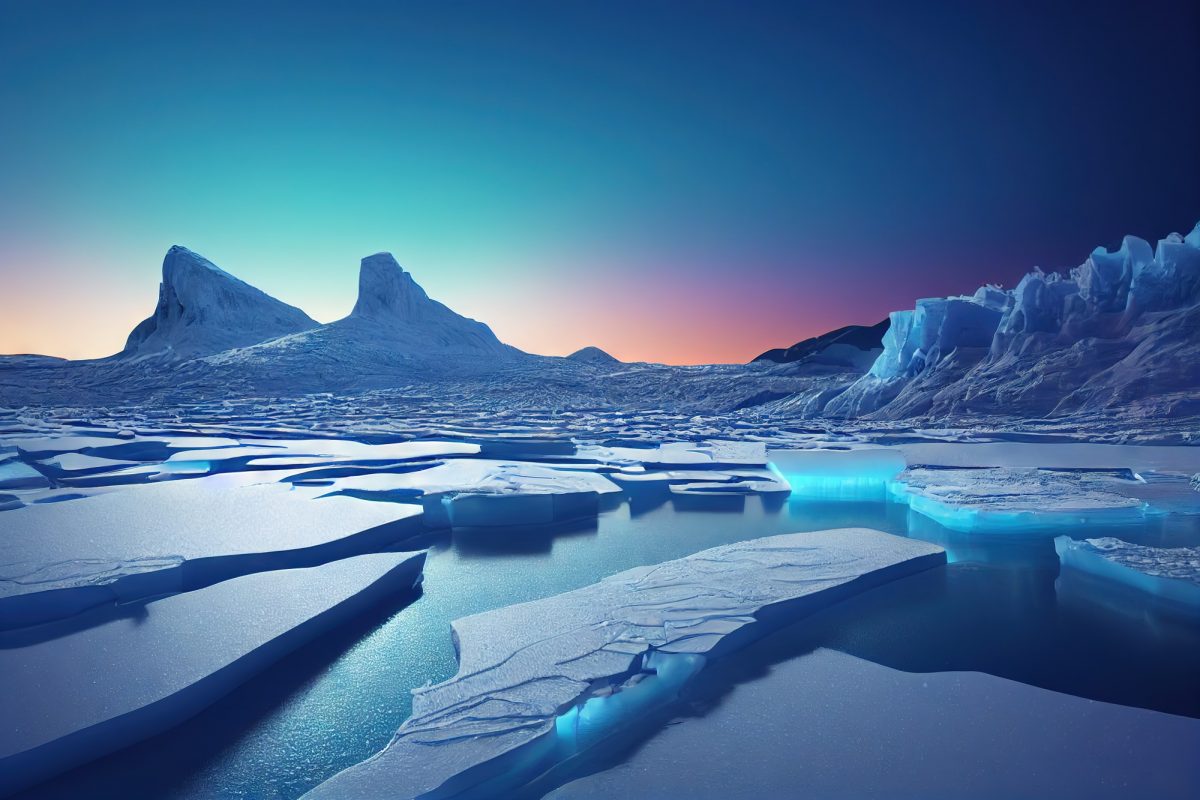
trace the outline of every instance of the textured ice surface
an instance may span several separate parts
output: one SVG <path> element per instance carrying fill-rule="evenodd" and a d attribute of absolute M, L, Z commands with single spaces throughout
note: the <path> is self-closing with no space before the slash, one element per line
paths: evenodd
<path fill-rule="evenodd" d="M 54 639 L 18 632 L 0 635 L 0 794 L 12 790 L 157 733 L 188 718 L 301 644 L 348 620 L 385 596 L 411 589 L 420 578 L 425 553 L 386 553 L 359 556 L 312 568 L 275 571 L 239 577 L 204 588 L 118 609 L 114 614 L 100 608 L 83 617 L 82 624 Z"/>
<path fill-rule="evenodd" d="M 557 468 L 543 465 L 487 459 L 457 459 L 417 471 L 400 473 L 381 473 L 332 479 L 328 493 L 380 499 L 407 500 L 420 503 L 424 510 L 424 521 L 427 527 L 472 527 L 546 523 L 599 513 L 600 496 L 619 493 L 619 487 L 602 475 L 568 465 Z"/>
<path fill-rule="evenodd" d="M 473 789 L 483 796 L 502 794 L 508 782 L 524 780 L 610 733 L 649 706 L 667 701 L 705 661 L 731 652 L 771 626 L 754 622 L 779 622 L 884 581 L 944 563 L 945 553 L 937 546 L 866 529 L 843 529 L 807 534 L 788 534 L 717 547 L 682 559 L 626 571 L 579 590 L 457 620 L 453 625 L 460 670 L 452 680 L 414 692 L 413 714 L 386 749 L 368 761 L 342 772 L 309 793 L 310 798 L 377 798 L 383 786 L 391 797 L 446 796 Z"/>
<path fill-rule="evenodd" d="M 0 630 L 56 618 L 114 599 L 126 600 L 199 586 L 236 575 L 262 570 L 311 565 L 385 546 L 420 530 L 420 508 L 410 505 L 361 502 L 350 498 L 315 499 L 283 485 L 256 485 L 220 490 L 191 481 L 147 486 L 70 502 L 31 506 L 3 513 L 0 523 Z"/>
<path fill-rule="evenodd" d="M 975 469 L 915 467 L 904 470 L 889 484 L 893 498 L 952 529 L 963 531 L 1018 532 L 1040 528 L 1137 522 L 1149 516 L 1171 513 L 1200 514 L 1200 496 L 1188 491 L 1186 475 L 1147 473 L 1146 477 L 1130 470 L 981 468 Z"/>
<path fill-rule="evenodd" d="M 715 706 L 666 727 L 616 765 L 562 786 L 547 796 L 556 800 L 689 797 L 698 800 L 761 800 L 765 798 L 923 798 L 927 800 L 1010 800 L 1017 797 L 1192 798 L 1200 781 L 1200 720 L 1078 698 L 977 672 L 907 673 L 824 648 L 776 665 L 753 681 L 737 686 Z"/>
<path fill-rule="evenodd" d="M 1128 586 L 1152 595 L 1170 609 L 1200 618 L 1200 547 L 1161 548 L 1134 544 L 1110 537 L 1075 540 L 1065 536 L 1055 538 L 1055 546 L 1064 569 L 1073 569 Z"/>

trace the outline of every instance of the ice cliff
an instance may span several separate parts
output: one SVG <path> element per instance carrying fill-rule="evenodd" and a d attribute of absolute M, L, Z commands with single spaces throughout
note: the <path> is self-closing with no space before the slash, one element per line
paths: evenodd
<path fill-rule="evenodd" d="M 1035 416 L 1136 404 L 1155 414 L 1191 414 L 1200 411 L 1200 238 L 1199 223 L 1186 237 L 1174 232 L 1152 249 L 1146 241 L 1129 235 L 1115 252 L 1097 248 L 1083 264 L 1063 274 L 1032 271 L 1010 291 L 987 285 L 971 296 L 917 300 L 914 310 L 892 312 L 882 351 L 868 373 L 817 411 L 823 416 L 899 418 L 928 414 L 996 413 Z"/>

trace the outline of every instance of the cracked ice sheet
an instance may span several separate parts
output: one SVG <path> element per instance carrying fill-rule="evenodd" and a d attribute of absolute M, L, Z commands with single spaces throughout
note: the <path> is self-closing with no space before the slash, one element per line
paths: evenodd
<path fill-rule="evenodd" d="M 63 617 L 100 603 L 177 591 L 246 572 L 312 565 L 335 558 L 381 548 L 420 530 L 420 508 L 415 505 L 371 503 L 343 497 L 315 499 L 307 492 L 272 483 L 219 489 L 220 482 L 193 481 L 149 485 L 62 503 L 32 505 L 3 513 L 0 541 L 0 630 Z"/>
<path fill-rule="evenodd" d="M 335 461 L 402 461 L 439 456 L 472 455 L 480 453 L 480 445 L 470 443 L 419 440 L 385 444 L 367 444 L 347 439 L 289 439 L 267 440 L 245 439 L 236 447 L 221 449 L 195 449 L 173 453 L 168 461 L 224 460 L 241 458 L 290 459 L 309 457 L 320 457 Z"/>
<path fill-rule="evenodd" d="M 459 673 L 447 682 L 414 691 L 413 714 L 386 749 L 359 765 L 347 769 L 305 795 L 312 800 L 332 798 L 421 797 L 453 781 L 453 792 L 472 786 L 490 768 L 481 765 L 547 744 L 564 712 L 603 694 L 641 671 L 644 661 L 665 654 L 700 664 L 745 644 L 749 636 L 734 636 L 770 608 L 772 618 L 798 614 L 885 581 L 943 564 L 945 552 L 937 546 L 863 528 L 769 537 L 717 547 L 675 561 L 629 570 L 578 590 L 457 620 L 452 624 L 459 657 Z M 611 696 L 635 693 L 632 684 Z"/>
<path fill-rule="evenodd" d="M 1033 529 L 1108 523 L 1138 523 L 1153 515 L 1200 513 L 1200 494 L 1190 490 L 1186 475 L 1150 474 L 1147 478 L 1128 471 L 1096 471 L 1061 469 L 1023 469 L 1001 468 L 970 469 L 913 467 L 903 471 L 888 485 L 892 497 L 947 527 L 958 531 L 1023 532 Z"/>
<path fill-rule="evenodd" d="M 1200 782 L 1200 720 L 1083 699 L 976 672 L 908 673 L 823 648 L 772 666 L 761 678 L 735 686 L 711 710 L 664 727 L 620 763 L 566 784 L 546 796 L 555 800 L 608 800 L 612 798 L 672 798 L 684 795 L 695 800 L 760 800 L 764 798 L 921 798 L 925 800 L 1004 800 L 1030 796 L 1030 776 L 1036 776 L 1037 797 L 1122 798 L 1194 798 Z M 867 748 L 870 758 L 852 756 Z"/>
<path fill-rule="evenodd" d="M 1200 619 L 1200 547 L 1161 548 L 1134 544 L 1109 537 L 1073 540 L 1068 537 L 1056 537 L 1055 546 L 1064 569 L 1073 569 L 1127 586 L 1151 595 L 1170 609 Z"/>
<path fill-rule="evenodd" d="M 93 624 L 47 639 L 22 632 L 0 633 L 0 789 L 0 795 L 162 731 L 186 719 L 291 650 L 350 618 L 384 597 L 411 589 L 420 579 L 425 553 L 368 554 L 307 569 L 284 570 L 239 577 L 204 588 L 121 609 L 121 614 L 98 608 L 84 618 Z"/>

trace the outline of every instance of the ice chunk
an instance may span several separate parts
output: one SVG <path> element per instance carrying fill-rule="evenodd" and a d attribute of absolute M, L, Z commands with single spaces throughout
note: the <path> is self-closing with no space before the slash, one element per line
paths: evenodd
<path fill-rule="evenodd" d="M 578 457 L 594 460 L 604 464 L 643 465 L 648 469 L 692 469 L 752 466 L 765 466 L 767 462 L 765 443 L 750 441 L 709 440 L 700 442 L 669 442 L 650 448 L 643 448 L 623 446 L 580 446 L 577 451 Z"/>
<path fill-rule="evenodd" d="M 384 547 L 421 530 L 419 506 L 369 503 L 347 498 L 314 499 L 284 485 L 268 484 L 219 489 L 187 482 L 152 485 L 63 503 L 33 505 L 3 513 L 4 536 L 0 536 L 0 630 L 63 617 L 111 600 L 127 600 L 198 587 L 248 572 L 311 565 Z"/>
<path fill-rule="evenodd" d="M 307 798 L 349 798 L 449 796 L 469 789 L 485 796 L 504 796 L 508 790 L 630 722 L 629 716 L 668 701 L 706 661 L 725 655 L 782 622 L 882 582 L 944 563 L 944 551 L 934 545 L 865 529 L 846 529 L 805 534 L 788 534 L 717 547 L 676 561 L 626 571 L 579 590 L 458 620 L 453 625 L 460 670 L 450 681 L 415 691 L 412 715 L 385 751 L 321 784 Z"/>
<path fill-rule="evenodd" d="M 598 514 L 601 496 L 618 494 L 620 488 L 601 474 L 568 466 L 560 467 L 486 459 L 460 459 L 445 462 L 419 471 L 399 473 L 379 473 L 338 478 L 329 482 L 328 494 L 342 494 L 363 498 L 406 500 L 423 504 L 425 524 L 430 527 L 483 527 L 547 523 Z"/>
<path fill-rule="evenodd" d="M 903 456 L 898 450 L 881 448 L 863 448 L 851 450 L 812 449 L 806 450 L 771 450 L 771 460 L 791 486 L 793 498 L 811 500 L 883 500 L 886 496 L 888 483 L 907 466 Z"/>
<path fill-rule="evenodd" d="M 40 472 L 31 466 L 17 459 L 12 459 L 0 462 L 0 489 L 10 490 L 42 488 L 50 486 L 49 480 Z"/>
<path fill-rule="evenodd" d="M 48 639 L 19 632 L 0 634 L 0 773 L 0 794 L 8 793 L 162 731 L 190 717 L 300 645 L 349 620 L 383 598 L 412 588 L 420 579 L 425 553 L 385 553 L 359 556 L 313 568 L 276 571 L 239 577 L 201 589 L 122 608 L 115 614 L 101 608 L 89 613 L 95 624 Z"/>
<path fill-rule="evenodd" d="M 1055 547 L 1064 569 L 1075 570 L 1131 587 L 1153 596 L 1164 609 L 1195 618 L 1200 618 L 1200 547 L 1159 548 L 1135 544 L 1110 537 L 1075 540 L 1065 536 L 1055 538 Z"/>
<path fill-rule="evenodd" d="M 888 488 L 893 499 L 953 530 L 969 532 L 1020 533 L 1038 529 L 1049 529 L 1094 524 L 1138 523 L 1156 511 L 1141 495 L 1146 492 L 1144 480 L 1131 471 L 989 468 L 974 469 L 914 467 L 901 472 Z M 1200 514 L 1200 497 L 1190 510 Z M 1189 510 L 1177 506 L 1174 511 Z"/>

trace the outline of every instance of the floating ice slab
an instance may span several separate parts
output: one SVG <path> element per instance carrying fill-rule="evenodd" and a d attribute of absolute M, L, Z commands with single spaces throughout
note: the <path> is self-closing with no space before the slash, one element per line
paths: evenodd
<path fill-rule="evenodd" d="M 410 499 L 423 505 L 425 524 L 430 527 L 483 527 L 546 523 L 598 514 L 601 496 L 619 493 L 619 487 L 600 473 L 569 467 L 557 467 L 487 459 L 456 459 L 415 472 L 374 474 L 334 479 L 329 493 L 381 499 Z"/>
<path fill-rule="evenodd" d="M 605 463 L 620 464 L 643 464 L 650 469 L 742 467 L 765 466 L 767 462 L 765 443 L 757 442 L 711 440 L 700 442 L 675 442 L 665 443 L 652 448 L 587 446 L 577 448 L 577 456 Z"/>
<path fill-rule="evenodd" d="M 613 732 L 644 711 L 669 700 L 707 661 L 735 650 L 774 625 L 882 582 L 944 563 L 944 551 L 936 546 L 867 529 L 843 529 L 815 533 L 782 535 L 717 547 L 682 559 L 626 571 L 576 591 L 457 620 L 453 625 L 459 660 L 459 673 L 447 682 L 415 691 L 412 715 L 386 749 L 369 760 L 340 773 L 308 794 L 308 798 L 443 797 L 463 792 L 497 797 L 549 766 L 574 755 Z"/>
<path fill-rule="evenodd" d="M 160 732 L 188 718 L 295 648 L 357 615 L 386 596 L 411 589 L 420 579 L 425 553 L 384 553 L 359 556 L 313 568 L 276 571 L 239 577 L 191 592 L 174 595 L 131 608 L 128 616 L 108 616 L 104 622 L 53 639 L 24 642 L 23 631 L 0 634 L 0 756 L 0 794 L 7 793 Z"/>
<path fill-rule="evenodd" d="M 686 797 L 695 800 L 753 800 L 808 797 L 835 800 L 870 798 L 921 798 L 925 800 L 1010 800 L 1018 797 L 1151 798 L 1193 798 L 1200 781 L 1200 720 L 1084 699 L 977 672 L 912 674 L 823 648 L 773 666 L 757 680 L 734 686 L 714 707 L 661 729 L 620 763 L 568 783 L 546 796 L 555 800 Z M 870 758 L 851 757 L 869 747 Z"/>
<path fill-rule="evenodd" d="M 906 467 L 905 459 L 899 451 L 886 448 L 862 448 L 851 450 L 814 449 L 802 450 L 772 450 L 770 454 L 771 461 L 789 483 L 794 497 L 802 499 L 837 500 L 882 500 L 886 495 L 887 483 Z"/>
<path fill-rule="evenodd" d="M 15 459 L 0 463 L 0 489 L 27 489 L 48 487 L 50 484 L 47 478 L 31 466 Z"/>
<path fill-rule="evenodd" d="M 942 469 L 917 467 L 904 470 L 890 485 L 891 497 L 951 529 L 960 531 L 1019 532 L 1094 524 L 1139 523 L 1149 515 L 1160 513 L 1146 498 L 1155 493 L 1139 475 L 1128 471 L 1051 470 L 994 468 L 984 469 Z M 1186 511 L 1189 504 L 1181 492 L 1174 492 L 1178 504 L 1169 509 L 1176 513 Z M 1191 512 L 1200 512 L 1200 494 L 1190 502 Z M 1181 477 L 1173 483 L 1186 488 L 1186 481 Z"/>
<path fill-rule="evenodd" d="M 307 566 L 384 547 L 421 529 L 419 506 L 400 504 L 369 503 L 343 497 L 316 499 L 282 485 L 267 484 L 218 489 L 192 482 L 151 485 L 63 503 L 33 505 L 3 513 L 0 541 L 0 630 L 61 618 L 106 601 L 133 599 L 197 587 L 245 573 L 271 569 Z"/>
<path fill-rule="evenodd" d="M 1064 570 L 1075 570 L 1128 586 L 1151 595 L 1167 610 L 1200 619 L 1200 547 L 1161 548 L 1139 545 L 1108 537 L 1078 540 L 1061 535 L 1055 539 L 1055 547 Z"/>

